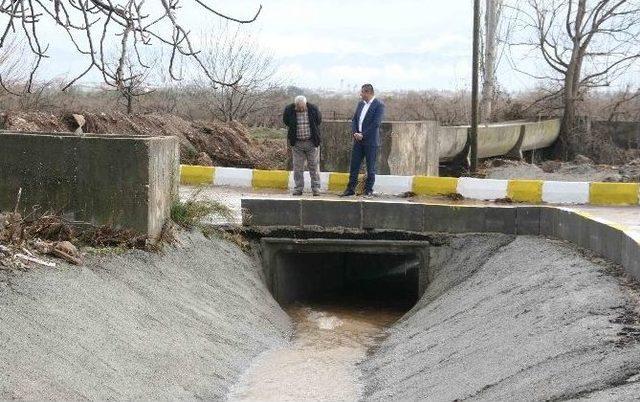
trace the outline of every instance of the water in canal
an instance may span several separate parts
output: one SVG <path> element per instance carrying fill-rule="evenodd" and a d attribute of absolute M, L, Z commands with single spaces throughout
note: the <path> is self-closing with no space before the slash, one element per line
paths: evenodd
<path fill-rule="evenodd" d="M 352 304 L 332 305 L 298 305 L 291 306 L 286 309 L 294 323 L 295 329 L 291 340 L 287 346 L 268 351 L 258 356 L 229 392 L 229 400 L 234 401 L 357 401 L 364 391 L 357 364 L 365 358 L 368 349 L 376 344 L 384 329 L 402 316 L 407 309 L 385 306 L 356 306 Z"/>

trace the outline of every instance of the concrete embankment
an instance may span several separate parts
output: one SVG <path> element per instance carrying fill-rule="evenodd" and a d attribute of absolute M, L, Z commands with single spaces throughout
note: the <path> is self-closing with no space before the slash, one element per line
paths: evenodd
<path fill-rule="evenodd" d="M 0 399 L 175 399 L 222 399 L 254 356 L 267 349 L 281 345 L 288 339 L 291 325 L 289 319 L 270 295 L 263 282 L 259 268 L 252 259 L 232 244 L 193 235 L 160 254 L 129 252 L 119 256 L 92 257 L 83 268 L 67 266 L 12 273 L 0 270 Z"/>
<path fill-rule="evenodd" d="M 433 248 L 431 284 L 418 304 L 400 321 L 388 330 L 388 336 L 361 366 L 367 386 L 366 400 L 549 400 L 593 397 L 599 399 L 632 399 L 640 395 L 640 348 L 637 323 L 638 294 L 605 264 L 592 262 L 567 243 L 536 237 L 523 236 L 514 238 L 501 235 L 474 236 L 454 238 L 449 246 Z"/>

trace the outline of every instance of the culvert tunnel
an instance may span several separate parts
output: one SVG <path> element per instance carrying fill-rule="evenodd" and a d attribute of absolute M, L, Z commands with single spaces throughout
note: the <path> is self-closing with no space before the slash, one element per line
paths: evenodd
<path fill-rule="evenodd" d="M 274 297 L 281 305 L 286 306 L 296 302 L 305 303 L 350 302 L 392 305 L 408 309 L 418 301 L 424 292 L 428 283 L 429 249 L 429 241 L 326 239 L 320 238 L 310 239 L 268 238 L 261 239 L 262 256 L 266 282 Z"/>

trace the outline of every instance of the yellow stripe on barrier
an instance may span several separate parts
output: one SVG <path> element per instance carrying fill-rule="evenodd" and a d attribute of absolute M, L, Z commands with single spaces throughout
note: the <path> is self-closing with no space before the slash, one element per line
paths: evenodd
<path fill-rule="evenodd" d="M 590 185 L 589 203 L 597 205 L 634 205 L 639 203 L 639 195 L 640 185 L 637 183 L 610 183 L 592 182 Z"/>
<path fill-rule="evenodd" d="M 215 167 L 207 166 L 181 165 L 180 170 L 180 182 L 183 184 L 189 184 L 193 185 L 202 184 L 213 184 L 215 175 Z"/>
<path fill-rule="evenodd" d="M 252 187 L 258 189 L 262 188 L 267 189 L 288 189 L 289 177 L 289 172 L 280 170 L 253 170 L 252 179 Z"/>
<path fill-rule="evenodd" d="M 412 183 L 412 192 L 418 195 L 445 195 L 457 193 L 457 189 L 458 179 L 450 177 L 420 176 L 414 176 Z"/>
<path fill-rule="evenodd" d="M 349 178 L 349 173 L 342 173 L 330 172 L 328 182 L 328 191 L 337 192 L 341 192 L 345 190 L 348 184 Z M 363 184 L 365 176 L 364 174 L 358 174 L 358 180 L 357 189 L 361 187 Z"/>
<path fill-rule="evenodd" d="M 507 196 L 512 200 L 516 202 L 538 203 L 542 203 L 542 192 L 543 180 L 509 180 L 507 188 Z"/>
<path fill-rule="evenodd" d="M 336 173 L 332 172 L 329 174 L 328 189 L 330 191 L 344 191 L 348 183 L 349 177 L 349 173 Z"/>

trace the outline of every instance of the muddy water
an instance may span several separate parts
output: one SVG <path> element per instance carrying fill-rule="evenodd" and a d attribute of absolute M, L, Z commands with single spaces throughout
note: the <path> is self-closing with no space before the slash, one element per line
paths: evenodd
<path fill-rule="evenodd" d="M 401 317 L 405 310 L 396 308 L 362 307 L 344 307 L 324 305 L 306 306 L 296 305 L 286 309 L 295 324 L 293 337 L 287 346 L 265 352 L 257 358 L 230 391 L 229 401 L 357 401 L 363 393 L 363 387 L 359 380 L 360 374 L 357 364 L 365 358 L 368 349 L 376 344 L 376 339 L 386 327 Z"/>

